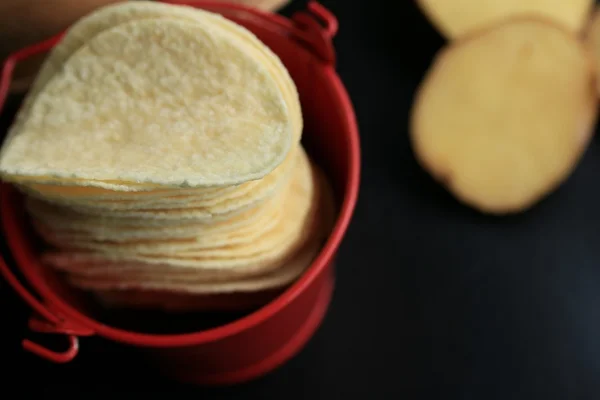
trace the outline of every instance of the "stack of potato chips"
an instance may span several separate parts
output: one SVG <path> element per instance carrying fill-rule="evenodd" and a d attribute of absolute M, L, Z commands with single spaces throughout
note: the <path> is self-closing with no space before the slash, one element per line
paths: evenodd
<path fill-rule="evenodd" d="M 331 191 L 321 172 L 311 161 L 301 146 L 302 116 L 296 87 L 279 59 L 248 30 L 218 15 L 187 7 L 142 1 L 106 6 L 80 20 L 68 32 L 46 60 L 0 151 L 0 171 L 4 180 L 14 183 L 26 193 L 26 205 L 37 233 L 50 245 L 42 259 L 51 267 L 63 271 L 71 284 L 92 292 L 115 306 L 148 306 L 148 292 L 161 293 L 150 300 L 152 307 L 169 308 L 169 294 L 197 296 L 238 292 L 252 293 L 284 287 L 300 276 L 313 260 L 330 230 L 334 212 Z"/>

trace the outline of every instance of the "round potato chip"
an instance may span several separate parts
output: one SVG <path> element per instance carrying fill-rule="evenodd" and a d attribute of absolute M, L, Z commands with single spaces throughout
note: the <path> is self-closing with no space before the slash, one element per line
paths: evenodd
<path fill-rule="evenodd" d="M 114 217 L 133 217 L 148 218 L 153 216 L 153 210 L 162 211 L 173 210 L 174 213 L 184 210 L 195 210 L 199 216 L 202 210 L 209 217 L 227 214 L 251 207 L 264 201 L 271 196 L 288 181 L 300 156 L 298 153 L 303 151 L 300 147 L 294 147 L 282 164 L 264 178 L 248 182 L 238 186 L 235 190 L 220 196 L 206 198 L 187 195 L 157 199 L 147 199 L 143 201 L 118 201 L 102 200 L 98 201 L 50 198 L 46 198 L 43 200 L 63 206 L 85 214 L 93 214 L 110 215 Z"/>
<path fill-rule="evenodd" d="M 286 224 L 286 228 L 290 225 L 296 225 L 294 217 L 302 219 L 302 215 L 295 214 L 296 210 L 303 212 L 309 209 L 311 199 L 310 194 L 298 194 L 293 185 L 298 179 L 288 179 L 275 197 L 276 203 L 270 202 L 269 206 L 274 212 L 264 213 L 269 218 L 266 222 L 264 218 L 256 219 L 253 224 L 223 231 L 217 224 L 217 232 L 211 230 L 214 226 L 209 225 L 205 227 L 198 225 L 199 230 L 184 238 L 175 238 L 170 235 L 170 231 L 174 226 L 165 226 L 162 230 L 164 236 L 148 240 L 137 239 L 124 241 L 121 233 L 119 241 L 112 237 L 105 240 L 86 240 L 85 236 L 73 232 L 65 234 L 60 224 L 56 225 L 40 222 L 34 222 L 37 231 L 47 242 L 63 250 L 94 250 L 113 253 L 128 253 L 153 254 L 160 252 L 165 255 L 172 254 L 185 254 L 185 252 L 221 248 L 226 248 L 226 252 L 230 251 L 233 246 L 239 245 L 254 254 L 260 251 L 260 244 L 262 236 L 269 235 L 274 236 L 279 240 L 289 240 L 290 229 L 283 229 L 280 225 Z M 308 169 L 309 161 L 304 151 L 295 153 L 293 166 L 301 163 Z M 286 221 L 282 221 L 283 217 L 283 208 L 290 209 L 286 211 Z M 303 172 L 300 167 L 298 171 Z"/>
<path fill-rule="evenodd" d="M 300 276 L 304 270 L 308 267 L 319 251 L 320 244 L 317 242 L 300 252 L 292 259 L 286 260 L 285 264 L 269 273 L 244 279 L 233 279 L 213 281 L 207 281 L 202 278 L 196 279 L 189 275 L 179 279 L 171 274 L 161 274 L 158 279 L 149 279 L 143 276 L 133 276 L 129 279 L 126 274 L 115 276 L 101 276 L 93 277 L 71 274 L 67 276 L 68 281 L 75 286 L 87 290 L 107 290 L 148 289 L 168 291 L 179 293 L 191 293 L 200 294 L 219 293 L 252 292 L 267 290 L 287 285 Z"/>
<path fill-rule="evenodd" d="M 161 17 L 122 24 L 98 34 L 72 55 L 60 71 L 51 78 L 34 100 L 26 120 L 7 139 L 0 155 L 0 169 L 6 177 L 22 175 L 36 177 L 50 176 L 91 180 L 115 180 L 171 186 L 210 186 L 240 183 L 265 176 L 284 160 L 292 144 L 292 129 L 288 108 L 279 89 L 266 68 L 253 59 L 240 40 L 212 26 Z"/>
<path fill-rule="evenodd" d="M 43 66 L 20 112 L 17 116 L 14 131 L 18 131 L 19 124 L 23 124 L 33 101 L 49 81 L 63 66 L 69 58 L 89 40 L 104 31 L 118 25 L 133 21 L 151 18 L 168 17 L 176 18 L 205 25 L 213 24 L 242 39 L 248 44 L 247 51 L 253 51 L 253 58 L 265 65 L 281 89 L 291 114 L 295 141 L 299 141 L 303 127 L 301 110 L 297 90 L 289 74 L 277 56 L 249 31 L 243 27 L 216 14 L 190 7 L 152 2 L 140 1 L 121 3 L 100 8 L 72 26 L 63 40 L 55 47 Z M 49 187 L 64 197 L 77 193 L 79 197 L 87 192 L 91 196 L 102 194 L 113 198 L 115 191 L 127 193 L 152 190 L 161 186 L 149 184 L 134 184 L 116 180 L 91 181 L 89 180 L 43 177 L 46 188 L 35 188 L 39 191 Z M 12 176 L 13 181 L 23 182 L 32 181 L 34 185 L 42 181 L 42 177 Z M 213 188 L 199 188 L 200 193 Z M 66 185 L 80 185 L 88 187 L 68 186 Z"/>
<path fill-rule="evenodd" d="M 122 232 L 117 236 L 101 239 L 76 231 L 62 231 L 34 220 L 33 222 L 36 232 L 48 243 L 63 249 L 74 249 L 116 251 L 138 251 L 169 252 L 230 246 L 249 243 L 275 228 L 281 217 L 281 208 L 276 208 L 262 218 L 258 219 L 252 224 L 219 232 L 208 229 L 193 230 L 189 229 L 182 229 L 178 226 L 166 227 L 160 230 L 162 236 L 153 238 L 125 237 Z"/>
<path fill-rule="evenodd" d="M 239 229 L 243 229 L 259 220 L 269 218 L 278 207 L 282 193 L 277 194 L 259 206 L 250 209 L 231 218 L 223 219 L 188 221 L 184 220 L 128 219 L 80 214 L 70 209 L 53 205 L 30 198 L 26 199 L 26 208 L 32 218 L 44 225 L 51 226 L 58 231 L 74 232 L 84 237 L 89 236 L 99 240 L 118 240 L 137 239 L 141 240 L 171 237 L 188 237 L 191 231 L 193 235 L 229 232 Z"/>
<path fill-rule="evenodd" d="M 223 270 L 232 275 L 245 274 L 264 273 L 277 267 L 307 243 L 311 237 L 320 236 L 319 232 L 326 231 L 327 217 L 322 210 L 329 208 L 323 206 L 320 172 L 309 166 L 300 169 L 294 182 L 290 188 L 296 194 L 289 197 L 290 202 L 282 207 L 284 211 L 277 228 L 281 235 L 268 233 L 257 239 L 250 245 L 232 246 L 208 250 L 203 254 L 200 250 L 184 256 L 181 251 L 170 254 L 143 254 L 139 252 L 89 251 L 52 251 L 45 255 L 46 262 L 59 269 L 86 269 L 94 267 L 107 268 L 113 266 L 118 269 L 125 264 L 146 264 L 159 269 L 166 266 L 213 271 Z M 308 210 L 302 203 L 308 203 Z M 253 252 L 253 248 L 260 249 Z"/>
<path fill-rule="evenodd" d="M 311 164 L 307 157 L 303 156 L 297 166 L 295 173 L 282 198 L 284 211 L 275 225 L 269 230 L 261 229 L 262 233 L 252 241 L 245 241 L 238 245 L 228 244 L 218 247 L 202 245 L 202 241 L 212 242 L 210 237 L 198 237 L 199 246 L 195 248 L 193 244 L 168 241 L 159 245 L 113 243 L 109 244 L 61 241 L 47 232 L 41 232 L 46 240 L 64 251 L 91 250 L 100 254 L 112 257 L 122 257 L 130 261 L 150 259 L 160 263 L 163 259 L 168 260 L 199 260 L 201 265 L 219 263 L 222 259 L 226 263 L 233 259 L 237 262 L 243 262 L 246 258 L 267 259 L 274 259 L 290 252 L 290 250 L 299 246 L 306 240 L 306 235 L 311 229 L 318 205 L 319 191 L 315 186 L 311 170 Z"/>
<path fill-rule="evenodd" d="M 312 262 L 332 228 L 335 217 L 335 208 L 331 188 L 321 173 L 317 170 L 318 178 L 317 182 L 319 197 L 316 216 L 310 230 L 311 234 L 306 236 L 305 244 L 290 254 L 287 259 L 279 260 L 274 267 L 263 270 L 247 268 L 225 269 L 214 269 L 210 270 L 164 265 L 137 263 L 104 263 L 83 254 L 69 256 L 65 254 L 48 254 L 45 260 L 51 266 L 67 273 L 67 278 L 76 286 L 96 292 L 102 292 L 108 290 L 129 291 L 133 294 L 137 290 L 158 290 L 174 293 L 222 293 L 258 291 L 287 285 L 300 276 Z"/>
<path fill-rule="evenodd" d="M 114 201 L 132 202 L 139 201 L 158 201 L 188 197 L 208 199 L 224 196 L 236 190 L 245 185 L 251 185 L 254 181 L 247 182 L 239 185 L 232 185 L 220 187 L 185 189 L 164 189 L 132 190 L 115 190 L 82 185 L 80 186 L 24 182 L 20 180 L 17 185 L 20 190 L 32 196 L 44 199 L 54 199 L 58 201 Z M 138 184 L 137 188 L 142 187 Z"/>

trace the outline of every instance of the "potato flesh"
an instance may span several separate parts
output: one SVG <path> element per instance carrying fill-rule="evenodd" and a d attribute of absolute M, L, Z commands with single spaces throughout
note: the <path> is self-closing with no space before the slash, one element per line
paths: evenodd
<path fill-rule="evenodd" d="M 419 0 L 419 5 L 436 26 L 446 37 L 455 38 L 490 26 L 512 17 L 528 15 L 551 19 L 566 28 L 574 32 L 579 32 L 583 27 L 593 4 L 593 0 Z"/>
<path fill-rule="evenodd" d="M 439 55 L 420 88 L 413 110 L 411 136 L 414 149 L 424 167 L 462 201 L 484 212 L 497 213 L 517 212 L 529 207 L 567 178 L 581 156 L 592 134 L 596 116 L 596 99 L 593 68 L 588 55 L 576 38 L 556 27 L 539 21 L 523 19 L 504 24 L 469 40 L 457 42 Z"/>

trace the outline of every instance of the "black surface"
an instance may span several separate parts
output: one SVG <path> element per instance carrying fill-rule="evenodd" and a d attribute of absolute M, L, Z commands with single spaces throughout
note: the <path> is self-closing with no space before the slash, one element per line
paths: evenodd
<path fill-rule="evenodd" d="M 458 399 L 600 399 L 600 251 L 598 226 L 600 219 L 600 148 L 596 139 L 572 178 L 554 194 L 525 215 L 501 219 L 483 217 L 461 206 L 429 179 L 416 165 L 407 141 L 407 120 L 413 92 L 441 40 L 409 1 L 323 1 L 340 19 L 340 31 L 335 43 L 339 57 L 339 71 L 353 99 L 360 125 L 363 150 L 362 190 L 354 219 L 340 252 L 338 284 L 333 305 L 322 328 L 302 353 L 279 370 L 256 382 L 227 389 L 200 389 L 170 384 L 147 372 L 144 366 L 120 357 L 119 349 L 97 339 L 83 339 L 81 354 L 71 365 L 51 365 L 21 351 L 19 343 L 24 334 L 27 309 L 5 284 L 0 282 L 0 300 L 4 314 L 0 324 L 0 359 L 3 385 L 20 389 L 22 394 L 39 389 L 55 395 L 101 391 L 155 391 L 189 392 L 203 400 L 235 398 L 288 399 L 327 399 L 361 395 L 365 398 Z"/>

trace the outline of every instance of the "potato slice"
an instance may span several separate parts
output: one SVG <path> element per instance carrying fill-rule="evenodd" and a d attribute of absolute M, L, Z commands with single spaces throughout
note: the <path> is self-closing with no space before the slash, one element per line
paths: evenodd
<path fill-rule="evenodd" d="M 418 160 L 436 179 L 440 181 L 461 201 L 487 213 L 501 214 L 521 211 L 528 208 L 563 182 L 572 172 L 592 136 L 597 115 L 597 100 L 593 62 L 585 47 L 571 34 L 556 25 L 539 20 L 522 18 L 506 22 L 469 39 L 455 42 L 438 55 L 418 91 L 411 115 L 411 141 Z"/>
<path fill-rule="evenodd" d="M 596 68 L 596 73 L 600 72 L 600 6 L 594 12 L 590 19 L 589 24 L 586 29 L 585 38 L 586 43 L 591 50 L 595 62 Z M 600 81 L 596 81 L 597 85 L 599 93 L 600 93 Z"/>
<path fill-rule="evenodd" d="M 440 32 L 448 38 L 454 39 L 458 37 L 490 26 L 512 17 L 526 15 L 543 17 L 551 19 L 574 32 L 578 32 L 583 28 L 593 4 L 593 0 L 418 0 L 419 6 Z"/>

